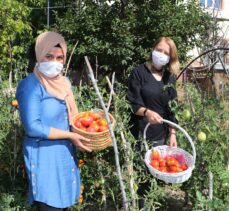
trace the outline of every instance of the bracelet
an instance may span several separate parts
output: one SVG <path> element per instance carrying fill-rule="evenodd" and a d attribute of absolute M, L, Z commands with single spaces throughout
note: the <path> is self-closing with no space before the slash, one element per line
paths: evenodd
<path fill-rule="evenodd" d="M 171 132 L 170 135 L 174 134 L 175 136 L 176 134 L 176 132 Z"/>
<path fill-rule="evenodd" d="M 148 109 L 146 108 L 143 113 L 144 116 L 146 116 L 146 113 Z"/>

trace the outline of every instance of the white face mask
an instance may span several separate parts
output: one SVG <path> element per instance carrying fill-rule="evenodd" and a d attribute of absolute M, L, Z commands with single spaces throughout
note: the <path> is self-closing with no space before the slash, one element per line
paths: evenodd
<path fill-rule="evenodd" d="M 154 50 L 152 53 L 152 60 L 153 64 L 155 67 L 155 68 L 159 70 L 163 68 L 162 67 L 166 65 L 166 63 L 167 65 L 170 59 L 171 58 L 167 55 L 158 51 Z"/>
<path fill-rule="evenodd" d="M 55 77 L 60 74 L 63 69 L 63 64 L 59 62 L 54 61 L 51 61 L 47 62 L 42 62 L 37 64 L 37 66 L 38 70 L 46 76 L 50 78 L 51 78 Z"/>

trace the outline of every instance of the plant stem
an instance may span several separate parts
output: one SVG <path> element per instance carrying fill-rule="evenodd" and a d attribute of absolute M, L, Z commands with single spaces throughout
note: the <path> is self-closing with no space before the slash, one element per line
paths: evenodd
<path fill-rule="evenodd" d="M 101 105 L 104 111 L 106 120 L 107 120 L 110 134 L 112 139 L 115 156 L 116 168 L 119 179 L 120 186 L 122 194 L 123 200 L 123 206 L 125 211 L 129 210 L 128 209 L 128 206 L 125 189 L 122 176 L 121 171 L 119 160 L 119 154 L 117 146 L 117 143 L 111 124 L 112 126 L 111 121 L 109 117 L 108 112 L 105 106 L 105 104 L 98 88 L 97 83 L 94 77 L 93 71 L 87 56 L 84 57 L 88 68 L 89 74 L 89 76 L 92 82 L 98 97 Z"/>

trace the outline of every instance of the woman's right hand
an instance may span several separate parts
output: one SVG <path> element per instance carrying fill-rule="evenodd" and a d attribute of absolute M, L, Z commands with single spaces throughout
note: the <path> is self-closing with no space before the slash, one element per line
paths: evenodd
<path fill-rule="evenodd" d="M 70 139 L 75 146 L 81 151 L 85 151 L 89 152 L 93 151 L 91 149 L 84 145 L 85 142 L 88 143 L 92 140 L 85 138 L 82 136 L 74 132 L 71 132 Z"/>
<path fill-rule="evenodd" d="M 163 122 L 162 123 L 163 118 L 157 113 L 153 111 L 148 109 L 146 113 L 146 117 L 149 122 L 149 123 L 154 124 L 162 124 Z"/>

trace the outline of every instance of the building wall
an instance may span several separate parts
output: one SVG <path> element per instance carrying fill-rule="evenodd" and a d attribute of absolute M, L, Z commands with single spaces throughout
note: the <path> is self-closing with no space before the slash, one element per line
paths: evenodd
<path fill-rule="evenodd" d="M 225 47 L 229 47 L 229 0 L 197 0 L 201 6 L 203 6 L 206 10 L 212 17 L 217 19 L 218 26 L 220 27 L 219 34 L 219 35 L 222 39 L 226 45 L 223 46 Z M 203 51 L 200 49 L 195 48 L 189 52 L 188 53 L 189 56 L 194 59 L 196 57 L 200 54 L 198 53 Z M 214 2 L 217 1 L 221 1 L 220 4 L 220 8 L 218 9 L 214 8 Z M 226 54 L 225 61 L 228 66 L 229 64 L 229 53 L 227 56 Z M 214 47 L 218 47 L 216 46 L 211 46 Z"/>
<path fill-rule="evenodd" d="M 202 79 L 201 77 L 197 77 L 197 81 L 196 81 L 202 89 L 208 92 L 212 92 L 214 89 L 217 95 L 217 96 L 225 100 L 229 100 L 229 52 L 224 58 L 224 68 L 220 62 L 214 65 L 214 75 L 212 79 L 214 82 L 213 84 L 209 78 L 208 78 L 201 81 Z M 228 47 L 229 49 L 229 0 L 221 0 L 220 8 L 215 10 L 213 6 L 209 6 L 210 1 L 214 3 L 214 0 L 199 0 L 199 3 L 205 4 L 205 9 L 211 14 L 212 18 L 216 18 L 218 24 L 220 28 L 219 34 L 222 38 L 223 43 L 225 43 L 224 47 Z M 196 75 L 199 70 L 203 68 L 203 72 L 205 71 L 204 69 L 208 70 L 208 65 L 212 62 L 209 60 L 205 60 L 207 61 L 203 64 L 200 59 L 196 60 L 191 65 L 191 69 L 195 75 Z M 199 56 L 200 52 L 204 52 L 200 49 L 195 48 L 187 54 L 191 57 L 190 61 L 198 56 Z M 188 70 L 186 70 L 184 76 L 186 75 L 187 75 Z M 212 46 L 212 48 L 217 47 L 219 46 Z M 183 82 L 185 81 L 184 77 L 183 78 Z M 225 67 L 226 70 L 224 70 Z"/>
<path fill-rule="evenodd" d="M 217 17 L 220 19 L 218 20 L 222 19 L 222 21 L 219 21 L 219 25 L 221 29 L 221 35 L 227 40 L 229 40 L 229 0 L 222 0 L 221 5 L 221 10 L 219 12 Z"/>

